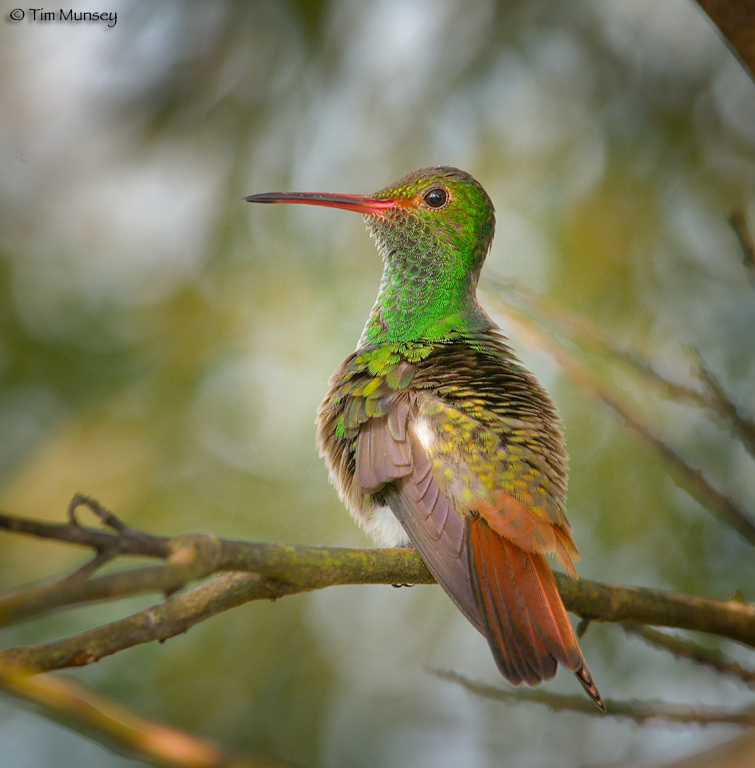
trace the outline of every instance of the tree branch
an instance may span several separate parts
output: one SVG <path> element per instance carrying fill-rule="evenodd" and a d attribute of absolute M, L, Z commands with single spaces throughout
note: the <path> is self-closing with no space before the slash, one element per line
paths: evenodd
<path fill-rule="evenodd" d="M 173 591 L 196 580 L 214 576 L 207 582 L 133 615 L 70 638 L 41 645 L 10 649 L 0 654 L 0 662 L 42 671 L 89 664 L 133 645 L 167 639 L 220 612 L 252 600 L 271 599 L 330 586 L 350 584 L 427 584 L 435 582 L 417 553 L 410 549 L 357 549 L 289 546 L 228 540 L 201 534 L 193 534 L 168 540 L 166 563 L 85 580 L 65 580 L 10 596 L 0 602 L 5 618 L 33 615 L 44 607 L 74 605 L 91 600 L 121 597 L 147 591 Z M 604 584 L 585 580 L 575 581 L 557 572 L 557 584 L 567 609 L 589 621 L 629 622 L 702 631 L 738 641 L 755 648 L 755 606 L 735 600 L 724 601 L 651 589 Z M 72 540 L 63 527 L 0 515 L 0 528 L 66 541 Z M 93 542 L 101 543 L 101 531 L 79 527 L 76 543 L 85 545 L 90 534 Z M 150 534 L 141 533 L 145 551 L 153 547 Z"/>
<path fill-rule="evenodd" d="M 705 647 L 697 643 L 635 624 L 625 624 L 621 626 L 629 635 L 635 635 L 654 647 L 667 651 L 680 659 L 685 659 L 701 665 L 707 666 L 721 673 L 735 678 L 751 687 L 755 687 L 755 670 L 746 668 L 730 659 L 725 658 L 719 649 Z"/>
<path fill-rule="evenodd" d="M 740 211 L 733 211 L 729 218 L 729 222 L 733 229 L 739 243 L 742 254 L 742 258 L 743 264 L 753 286 L 755 288 L 755 245 L 747 224 L 744 214 Z"/>
<path fill-rule="evenodd" d="M 742 412 L 741 408 L 735 403 L 733 399 L 725 390 L 713 373 L 705 364 L 699 352 L 693 348 L 694 362 L 698 376 L 710 394 L 711 401 L 714 405 L 716 411 L 728 421 L 750 455 L 755 458 L 755 422 Z"/>
<path fill-rule="evenodd" d="M 134 753 L 158 765 L 182 768 L 293 768 L 292 764 L 229 753 L 215 744 L 174 728 L 148 720 L 108 700 L 77 681 L 64 677 L 32 676 L 26 671 L 0 664 L 0 688 L 17 697 L 41 707 L 49 713 L 63 718 L 75 727 L 95 731 Z"/>
<path fill-rule="evenodd" d="M 556 582 L 567 609 L 589 621 L 645 624 L 700 631 L 732 639 L 755 648 L 755 605 L 734 600 L 719 600 L 649 588 L 613 585 L 581 579 L 575 582 L 561 573 L 556 573 Z"/>
<path fill-rule="evenodd" d="M 630 719 L 638 723 L 643 723 L 653 719 L 679 723 L 714 724 L 732 724 L 750 726 L 755 725 L 755 710 L 748 708 L 740 710 L 724 710 L 699 706 L 691 707 L 658 701 L 623 701 L 606 699 L 607 713 L 600 712 L 583 696 L 565 696 L 542 690 L 502 688 L 474 681 L 456 673 L 439 670 L 432 670 L 439 678 L 461 685 L 471 693 L 485 698 L 512 703 L 526 701 L 545 705 L 556 711 L 569 711 L 602 717 L 606 715 Z"/>

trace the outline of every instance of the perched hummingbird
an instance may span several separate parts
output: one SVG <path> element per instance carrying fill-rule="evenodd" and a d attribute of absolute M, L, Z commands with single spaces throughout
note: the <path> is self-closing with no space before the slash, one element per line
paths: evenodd
<path fill-rule="evenodd" d="M 371 196 L 306 193 L 274 193 L 246 196 L 248 202 L 313 204 L 361 212 L 385 263 L 378 296 L 356 349 L 335 372 L 317 416 L 317 442 L 339 494 L 357 522 L 382 546 L 413 545 L 444 590 L 470 622 L 486 637 L 500 672 L 510 683 L 535 685 L 555 675 L 558 662 L 574 672 L 589 696 L 604 711 L 605 705 L 585 663 L 545 554 L 553 555 L 569 575 L 577 579 L 574 563 L 579 557 L 564 510 L 567 474 L 564 440 L 552 400 L 533 375 L 521 366 L 502 333 L 476 301 L 477 282 L 494 234 L 494 206 L 481 185 L 467 173 L 448 166 L 419 169 Z"/>

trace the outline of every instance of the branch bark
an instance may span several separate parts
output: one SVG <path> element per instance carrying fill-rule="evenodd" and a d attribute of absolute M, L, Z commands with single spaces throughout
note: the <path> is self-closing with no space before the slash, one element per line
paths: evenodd
<path fill-rule="evenodd" d="M 418 554 L 410 549 L 357 549 L 289 546 L 219 539 L 200 533 L 167 540 L 165 564 L 88 579 L 64 579 L 56 584 L 19 593 L 0 601 L 0 615 L 7 620 L 32 615 L 53 605 L 59 607 L 153 591 L 176 590 L 198 580 L 210 578 L 203 583 L 133 615 L 70 638 L 41 645 L 9 649 L 0 654 L 0 662 L 39 671 L 86 665 L 136 644 L 168 639 L 220 612 L 252 600 L 271 599 L 330 586 L 352 584 L 435 583 Z M 732 639 L 755 648 L 755 605 L 735 600 L 719 600 L 652 589 L 613 585 L 585 580 L 574 581 L 557 572 L 557 584 L 567 609 L 588 621 L 627 622 L 702 631 Z M 71 542 L 72 538 L 65 528 L 47 525 L 0 514 L 0 528 Z M 87 531 L 92 533 L 92 547 L 102 543 L 103 531 L 75 526 L 79 528 L 75 543 L 86 545 Z M 142 540 L 145 552 L 155 547 L 149 534 L 140 532 L 131 542 Z M 121 530 L 106 536 L 121 537 Z"/>

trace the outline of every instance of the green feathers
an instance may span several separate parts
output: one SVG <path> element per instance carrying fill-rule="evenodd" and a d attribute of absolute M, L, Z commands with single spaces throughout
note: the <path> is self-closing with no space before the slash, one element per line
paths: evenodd
<path fill-rule="evenodd" d="M 359 345 L 387 342 L 397 343 L 422 339 L 436 341 L 487 328 L 491 323 L 478 306 L 475 295 L 479 274 L 493 238 L 495 222 L 493 205 L 484 189 L 469 175 L 456 169 L 441 167 L 414 172 L 376 194 L 374 198 L 399 200 L 395 207 L 381 213 L 364 215 L 384 262 L 384 272 L 378 297 Z"/>
<path fill-rule="evenodd" d="M 356 353 L 347 361 L 330 400 L 330 407 L 338 412 L 333 421 L 334 432 L 338 438 L 353 438 L 361 425 L 371 418 L 381 417 L 387 413 L 397 393 L 410 385 L 416 369 L 410 364 L 426 358 L 433 348 L 426 344 L 387 344 Z"/>

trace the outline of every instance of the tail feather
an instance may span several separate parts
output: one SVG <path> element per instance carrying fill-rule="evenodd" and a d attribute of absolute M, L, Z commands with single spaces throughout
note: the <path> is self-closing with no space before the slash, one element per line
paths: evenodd
<path fill-rule="evenodd" d="M 607 708 L 586 664 L 583 662 L 582 666 L 574 672 L 585 691 L 602 712 L 606 712 Z"/>
<path fill-rule="evenodd" d="M 587 693 L 600 709 L 605 710 L 605 705 L 586 665 L 570 622 L 558 592 L 552 572 L 544 555 L 523 550 L 491 529 L 484 519 L 478 517 L 468 524 L 468 553 L 474 593 L 481 612 L 481 623 L 499 669 L 506 679 L 516 685 L 523 682 L 534 685 L 555 675 L 558 662 L 575 674 Z"/>
<path fill-rule="evenodd" d="M 497 663 L 505 677 L 515 684 L 524 681 L 532 686 L 555 675 L 556 664 L 543 643 L 531 619 L 525 602 L 520 593 L 512 565 L 503 548 L 503 540 L 486 525 L 470 528 L 470 537 L 473 565 L 477 569 L 473 578 L 478 604 L 483 609 L 484 618 L 483 622 Z"/>
<path fill-rule="evenodd" d="M 551 655 L 569 670 L 574 671 L 584 662 L 576 638 L 556 586 L 554 577 L 545 557 L 541 554 L 525 552 L 503 538 L 502 543 L 507 558 L 510 563 L 524 603 L 538 634 Z"/>

